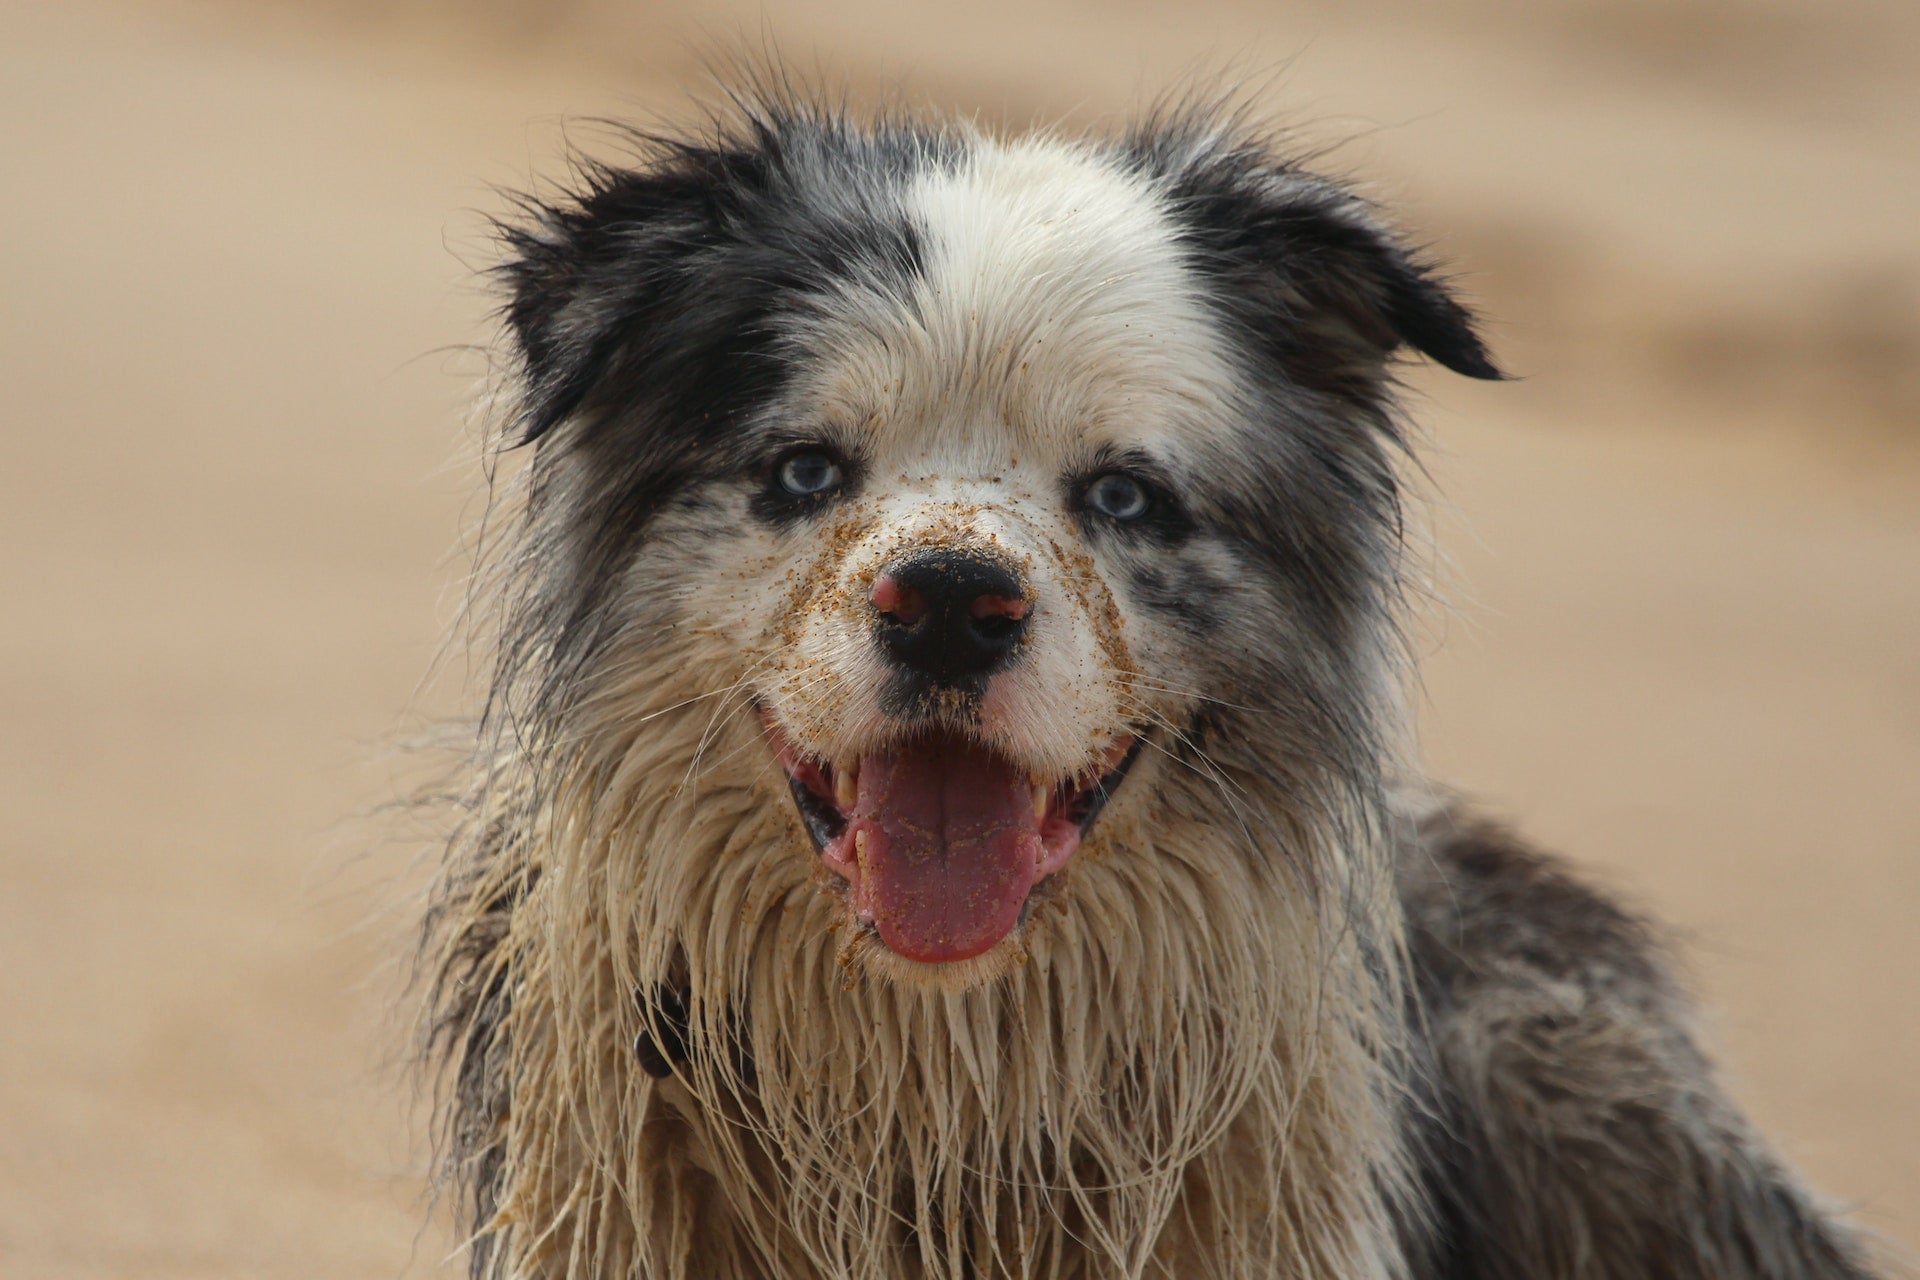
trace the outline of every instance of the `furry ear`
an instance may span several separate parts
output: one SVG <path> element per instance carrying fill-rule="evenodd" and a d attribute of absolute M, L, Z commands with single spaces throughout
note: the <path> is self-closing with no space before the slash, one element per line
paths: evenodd
<path fill-rule="evenodd" d="M 522 384 L 518 428 L 519 443 L 532 443 L 580 409 L 629 341 L 644 340 L 647 320 L 681 306 L 689 289 L 689 263 L 712 238 L 714 188 L 730 160 L 736 165 L 745 157 L 687 147 L 646 169 L 630 170 L 581 163 L 579 189 L 552 202 L 523 201 L 524 221 L 499 227 L 509 257 L 496 269 L 507 295 L 503 315 L 518 351 Z"/>
<path fill-rule="evenodd" d="M 1479 379 L 1499 380 L 1505 377 L 1492 361 L 1477 331 L 1473 315 L 1451 295 L 1432 267 L 1401 247 L 1352 195 L 1308 187 L 1303 200 L 1285 202 L 1274 212 L 1275 252 L 1280 268 L 1290 275 L 1311 304 L 1328 309 L 1358 337 L 1387 354 L 1405 344 L 1455 372 Z"/>
<path fill-rule="evenodd" d="M 1272 358 L 1296 380 L 1338 394 L 1377 395 L 1381 362 L 1405 345 L 1468 377 L 1502 379 L 1477 333 L 1471 313 L 1452 297 L 1431 267 L 1397 243 L 1366 203 L 1340 186 L 1282 161 L 1262 142 L 1206 107 L 1149 120 L 1126 144 L 1128 159 L 1162 183 L 1197 267 L 1218 284 L 1216 303 L 1254 349 Z"/>
<path fill-rule="evenodd" d="M 883 128 L 865 134 L 828 113 L 742 100 L 738 119 L 716 120 L 708 134 L 693 139 L 632 135 L 639 163 L 628 169 L 578 160 L 576 190 L 556 200 L 524 202 L 520 222 L 500 229 L 509 257 L 497 272 L 508 294 L 503 314 L 520 356 L 519 440 L 533 442 L 596 401 L 646 410 L 656 427 L 671 422 L 695 436 L 711 437 L 764 401 L 784 373 L 776 328 L 844 287 L 890 291 L 917 272 L 919 255 L 914 229 L 895 213 L 894 185 L 938 143 L 918 131 Z"/>

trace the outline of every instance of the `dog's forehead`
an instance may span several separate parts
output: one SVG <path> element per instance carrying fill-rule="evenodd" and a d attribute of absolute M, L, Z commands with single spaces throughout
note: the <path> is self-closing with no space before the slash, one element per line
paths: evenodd
<path fill-rule="evenodd" d="M 1151 447 L 1168 436 L 1225 429 L 1235 394 L 1226 344 L 1167 198 L 1155 184 L 1110 153 L 1047 138 L 1003 141 L 977 138 L 958 159 L 931 165 L 908 177 L 899 193 L 900 212 L 920 245 L 919 268 L 903 292 L 853 296 L 811 337 L 813 390 L 832 414 L 867 426 L 880 453 L 951 449 L 965 443 L 986 451 L 1008 447 L 1063 454 L 1093 443 Z"/>

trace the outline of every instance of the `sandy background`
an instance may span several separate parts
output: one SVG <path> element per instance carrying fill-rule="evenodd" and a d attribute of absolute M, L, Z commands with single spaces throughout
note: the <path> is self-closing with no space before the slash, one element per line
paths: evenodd
<path fill-rule="evenodd" d="M 1452 615 L 1432 628 L 1426 734 L 1436 768 L 1684 930 L 1734 1088 L 1788 1153 L 1893 1239 L 1920 1236 L 1920 197 L 1920 5 L 1887 2 L 1383 0 L 1363 4 L 817 3 L 760 9 L 688 3 L 0 3 L 0 375 L 7 421 L 0 498 L 0 1271 L 3 1277 L 393 1277 L 433 1273 L 450 1245 L 424 1218 L 418 1124 L 395 1072 L 394 961 L 407 913 L 389 908 L 419 847 L 355 820 L 405 781 L 378 744 L 459 699 L 458 675 L 421 686 L 450 611 L 476 481 L 461 412 L 477 363 L 449 347 L 484 335 L 482 213 L 501 208 L 489 186 L 552 172 L 567 118 L 679 111 L 709 42 L 770 34 L 798 61 L 1005 120 L 1105 117 L 1193 69 L 1239 65 L 1309 140 L 1352 139 L 1337 155 L 1461 268 L 1520 384 L 1492 388 L 1422 374 Z"/>

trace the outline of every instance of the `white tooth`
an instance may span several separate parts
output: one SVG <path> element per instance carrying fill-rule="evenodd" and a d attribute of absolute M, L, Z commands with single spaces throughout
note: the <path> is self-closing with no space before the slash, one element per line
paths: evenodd
<path fill-rule="evenodd" d="M 1036 818 L 1042 820 L 1045 816 L 1049 799 L 1049 789 L 1041 784 L 1035 782 L 1032 786 L 1031 799 Z"/>
<path fill-rule="evenodd" d="M 835 800 L 841 811 L 849 811 L 857 800 L 859 767 L 856 761 L 835 773 Z"/>
<path fill-rule="evenodd" d="M 868 856 L 868 832 L 864 829 L 858 829 L 854 837 L 854 848 L 856 865 L 865 873 Z"/>

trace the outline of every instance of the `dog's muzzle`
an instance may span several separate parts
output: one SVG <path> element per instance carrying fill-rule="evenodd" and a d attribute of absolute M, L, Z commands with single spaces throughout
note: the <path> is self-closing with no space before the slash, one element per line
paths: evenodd
<path fill-rule="evenodd" d="M 987 545 L 922 545 L 898 555 L 874 573 L 863 608 L 873 645 L 888 667 L 878 706 L 891 723 L 863 743 L 847 744 L 834 759 L 812 754 L 791 739 L 768 708 L 761 709 L 807 833 L 858 922 L 896 955 L 924 964 L 969 960 L 996 947 L 1021 926 L 1037 889 L 1064 867 L 1138 754 L 1141 732 L 1126 726 L 1099 742 L 1074 767 L 1034 766 L 981 720 L 991 680 L 1018 661 L 1041 608 L 1017 564 Z"/>

